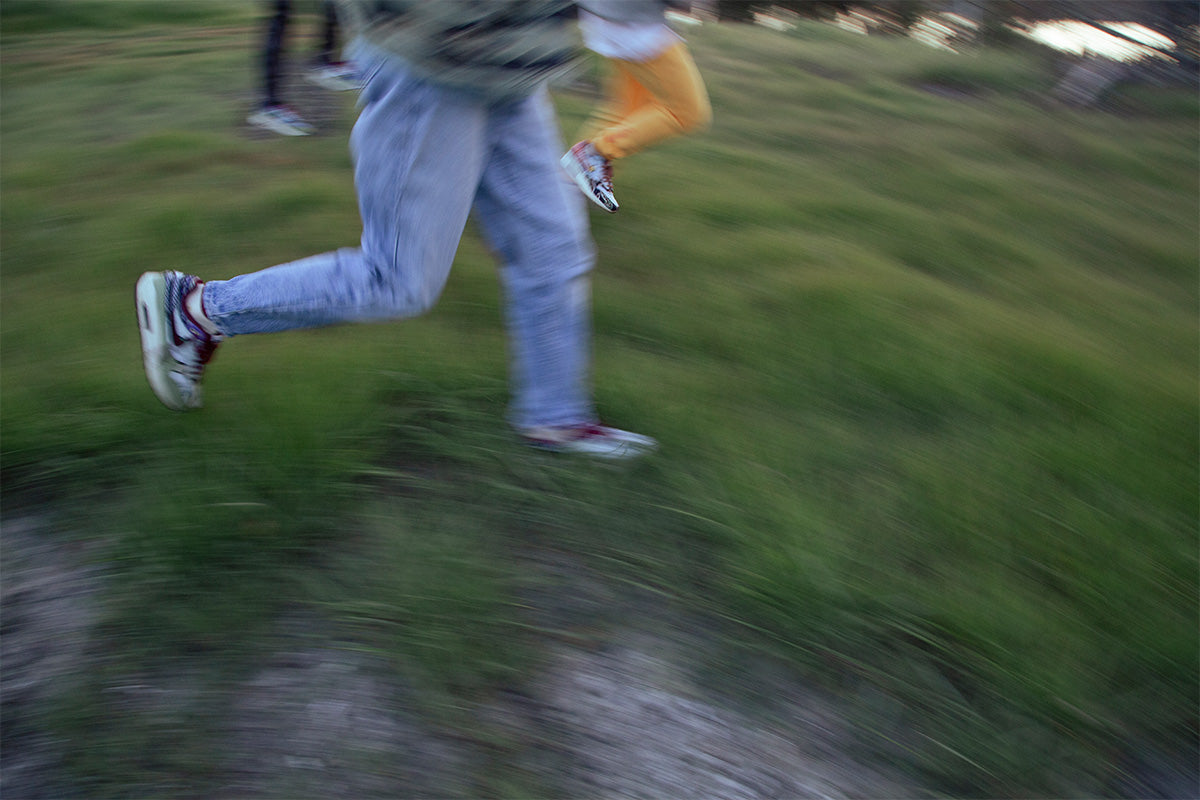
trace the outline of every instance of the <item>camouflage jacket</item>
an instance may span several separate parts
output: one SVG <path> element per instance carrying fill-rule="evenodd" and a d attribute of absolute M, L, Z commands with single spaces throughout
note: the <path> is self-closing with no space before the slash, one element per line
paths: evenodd
<path fill-rule="evenodd" d="M 417 73 L 432 82 L 477 94 L 490 101 L 505 101 L 527 96 L 548 81 L 561 78 L 572 70 L 580 50 L 571 23 L 575 5 L 569 0 L 339 0 L 340 15 L 349 35 L 402 60 Z"/>

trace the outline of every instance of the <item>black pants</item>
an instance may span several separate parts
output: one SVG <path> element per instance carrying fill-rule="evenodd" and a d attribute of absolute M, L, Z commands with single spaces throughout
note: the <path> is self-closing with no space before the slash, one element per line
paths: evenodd
<path fill-rule="evenodd" d="M 272 13 L 268 22 L 266 43 L 263 55 L 264 105 L 277 105 L 282 103 L 280 90 L 285 34 L 291 12 L 291 0 L 275 0 Z M 323 17 L 322 33 L 314 60 L 319 64 L 328 64 L 334 61 L 338 25 L 335 4 L 330 0 L 322 2 Z"/>

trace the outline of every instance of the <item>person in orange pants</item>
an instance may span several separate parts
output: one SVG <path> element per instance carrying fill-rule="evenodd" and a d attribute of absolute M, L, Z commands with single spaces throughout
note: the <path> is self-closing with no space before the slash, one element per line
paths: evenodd
<path fill-rule="evenodd" d="M 612 161 L 632 155 L 662 141 L 702 130 L 711 123 L 712 113 L 704 82 L 683 40 L 666 24 L 665 13 L 668 7 L 679 5 L 671 0 L 580 0 L 579 25 L 586 47 L 607 59 L 611 67 L 604 98 L 585 125 L 584 137 L 561 158 L 563 168 L 590 200 L 611 213 L 619 208 L 612 187 Z"/>

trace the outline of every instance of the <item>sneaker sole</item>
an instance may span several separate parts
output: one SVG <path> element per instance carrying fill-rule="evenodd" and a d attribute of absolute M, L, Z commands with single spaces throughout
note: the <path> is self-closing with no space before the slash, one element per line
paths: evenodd
<path fill-rule="evenodd" d="M 613 430 L 613 436 L 603 441 L 588 440 L 573 442 L 555 442 L 525 436 L 521 437 L 527 445 L 544 451 L 568 455 L 574 455 L 607 460 L 630 460 L 650 455 L 658 449 L 658 442 L 650 437 L 626 431 L 618 432 Z"/>
<path fill-rule="evenodd" d="M 247 122 L 253 126 L 287 136 L 303 136 L 310 135 L 313 131 L 281 124 L 273 119 L 263 115 L 255 114 L 247 118 Z"/>
<path fill-rule="evenodd" d="M 136 308 L 146 375 L 153 392 L 164 405 L 173 410 L 184 410 L 199 406 L 199 398 L 190 404 L 168 376 L 173 360 L 170 354 L 170 335 L 165 310 L 166 281 L 161 272 L 147 272 L 140 277 L 136 285 Z"/>
<path fill-rule="evenodd" d="M 567 174 L 587 198 L 608 213 L 615 213 L 619 207 L 615 200 L 610 202 L 599 197 L 592 192 L 590 183 L 569 151 L 560 160 L 560 164 Z"/>
<path fill-rule="evenodd" d="M 617 446 L 611 446 L 604 448 L 592 448 L 574 447 L 556 444 L 550 444 L 532 441 L 526 441 L 530 447 L 547 452 L 563 455 L 597 459 L 605 461 L 620 461 L 637 459 L 647 456 L 656 451 L 657 447 L 647 447 L 634 445 L 630 443 L 623 443 Z"/>
<path fill-rule="evenodd" d="M 340 78 L 333 78 L 317 75 L 307 75 L 306 80 L 310 83 L 324 89 L 337 92 L 342 91 L 356 91 L 362 89 L 362 84 L 348 79 Z"/>

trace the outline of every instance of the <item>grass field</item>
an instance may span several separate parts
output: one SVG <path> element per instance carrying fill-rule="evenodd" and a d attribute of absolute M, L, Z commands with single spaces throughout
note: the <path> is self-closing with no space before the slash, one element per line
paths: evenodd
<path fill-rule="evenodd" d="M 709 620 L 724 649 L 696 668 L 728 681 L 747 652 L 770 657 L 841 699 L 868 745 L 937 796 L 1117 796 L 1143 760 L 1194 771 L 1197 752 L 1198 101 L 1186 90 L 1127 94 L 1120 113 L 1066 111 L 1039 102 L 1056 77 L 1046 55 L 989 50 L 961 56 L 808 24 L 786 34 L 739 26 L 704 26 L 687 34 L 715 106 L 714 128 L 618 165 L 619 215 L 591 217 L 600 255 L 594 283 L 596 396 L 605 419 L 660 438 L 661 453 L 620 470 L 525 451 L 503 427 L 507 360 L 494 263 L 469 231 L 440 306 L 422 320 L 235 339 L 221 350 L 206 381 L 207 408 L 185 416 L 161 409 L 144 383 L 132 306 L 132 284 L 143 269 L 174 268 L 218 279 L 354 243 L 360 230 L 345 139 L 355 114 L 351 97 L 324 96 L 322 135 L 293 140 L 256 138 L 241 125 L 251 100 L 258 19 L 249 4 L 4 3 L 0 20 L 3 517 L 45 517 L 103 567 L 105 589 L 89 667 L 19 722 L 68 743 L 61 779 L 96 796 L 206 792 L 219 783 L 209 751 L 215 721 L 197 707 L 182 726 L 107 690 L 122 681 L 186 667 L 200 685 L 219 687 L 247 672 L 282 615 L 317 613 L 353 648 L 385 656 L 442 725 L 454 726 L 478 699 L 522 680 L 546 635 L 572 638 L 587 622 L 534 631 L 521 609 L 533 578 L 520 557 L 529 547 L 573 554 L 610 585 L 651 591 L 667 605 Z M 479 778 L 480 794 L 529 795 L 536 787 L 519 773 Z M 555 95 L 568 137 L 590 108 L 588 93 Z"/>

